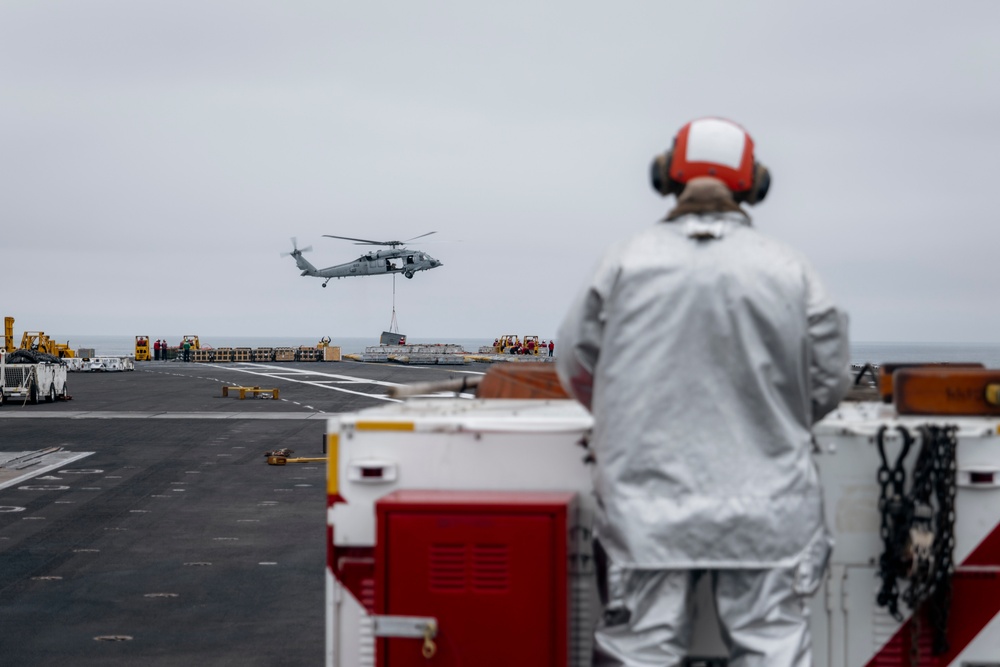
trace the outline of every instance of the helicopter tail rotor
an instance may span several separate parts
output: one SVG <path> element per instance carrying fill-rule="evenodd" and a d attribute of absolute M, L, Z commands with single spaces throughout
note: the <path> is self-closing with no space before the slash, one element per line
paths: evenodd
<path fill-rule="evenodd" d="M 280 256 L 288 256 L 299 257 L 303 253 L 312 251 L 313 249 L 311 245 L 304 248 L 299 249 L 297 246 L 297 240 L 295 236 L 290 238 L 292 245 L 292 251 L 288 252 L 282 252 Z"/>

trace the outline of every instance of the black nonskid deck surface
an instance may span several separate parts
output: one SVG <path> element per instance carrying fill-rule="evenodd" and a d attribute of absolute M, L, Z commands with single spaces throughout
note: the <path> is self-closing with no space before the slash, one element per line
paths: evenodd
<path fill-rule="evenodd" d="M 52 447 L 93 454 L 0 490 L 0 665 L 316 665 L 324 662 L 325 466 L 323 462 L 268 467 L 262 453 L 275 448 L 292 448 L 297 456 L 321 456 L 327 416 L 380 405 L 389 385 L 442 380 L 486 370 L 477 366 L 420 368 L 356 363 L 242 364 L 212 365 L 152 362 L 137 364 L 136 372 L 69 375 L 71 401 L 25 406 L 9 403 L 0 409 L 0 452 L 26 452 Z M 280 399 L 221 398 L 223 384 L 279 388 Z"/>

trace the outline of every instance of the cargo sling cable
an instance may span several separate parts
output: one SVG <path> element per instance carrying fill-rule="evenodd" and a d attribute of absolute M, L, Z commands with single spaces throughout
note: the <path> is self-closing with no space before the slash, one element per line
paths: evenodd
<path fill-rule="evenodd" d="M 898 608 L 899 592 L 896 579 L 907 578 L 909 586 L 902 596 L 912 613 L 910 664 L 915 666 L 919 660 L 920 615 L 926 602 L 933 633 L 932 653 L 939 656 L 949 650 L 946 636 L 951 595 L 951 577 L 954 570 L 953 560 L 956 481 L 956 427 L 927 425 L 919 427 L 920 449 L 914 468 L 912 484 L 908 494 L 905 489 L 906 474 L 905 461 L 916 440 L 904 426 L 895 427 L 903 439 L 902 449 L 891 468 L 885 450 L 886 426 L 879 428 L 876 439 L 882 463 L 879 469 L 881 530 L 884 550 L 880 558 L 879 573 L 882 583 L 877 600 L 898 621 L 904 620 Z"/>
<path fill-rule="evenodd" d="M 395 306 L 396 286 L 396 274 L 393 274 L 392 279 L 392 312 L 390 325 L 388 331 L 392 333 L 399 333 L 398 322 L 397 322 Z"/>

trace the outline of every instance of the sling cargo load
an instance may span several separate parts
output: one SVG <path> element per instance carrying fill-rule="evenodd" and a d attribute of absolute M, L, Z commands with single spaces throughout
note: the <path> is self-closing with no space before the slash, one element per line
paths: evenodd
<path fill-rule="evenodd" d="M 328 420 L 328 527 L 326 665 L 341 667 L 424 665 L 590 665 L 593 627 L 601 614 L 591 532 L 594 507 L 587 442 L 593 419 L 575 400 L 479 399 L 426 398 L 337 416 Z M 815 459 L 823 483 L 826 520 L 837 542 L 822 587 L 808 600 L 816 667 L 875 667 L 917 664 L 940 667 L 997 666 L 1000 651 L 1000 408 L 989 402 L 1000 397 L 1000 372 L 973 368 L 960 376 L 940 371 L 934 388 L 899 374 L 921 374 L 920 369 L 897 370 L 895 404 L 847 401 L 815 426 Z M 695 630 L 687 665 L 721 667 L 728 664 L 705 577 L 697 589 Z M 943 398 L 932 414 L 912 414 L 934 391 Z M 948 396 L 967 399 L 954 410 Z M 918 386 L 919 397 L 905 391 Z"/>

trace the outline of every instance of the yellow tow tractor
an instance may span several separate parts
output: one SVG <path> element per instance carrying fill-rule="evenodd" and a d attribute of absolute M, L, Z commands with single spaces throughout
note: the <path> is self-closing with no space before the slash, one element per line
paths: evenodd
<path fill-rule="evenodd" d="M 517 335 L 509 334 L 505 334 L 498 338 L 498 344 L 495 349 L 497 353 L 506 354 L 510 348 L 514 347 L 520 344 L 520 340 Z"/>
<path fill-rule="evenodd" d="M 199 339 L 197 335 L 184 335 L 181 345 L 182 348 L 184 342 L 190 343 L 190 349 L 195 350 L 200 350 L 200 344 Z"/>
<path fill-rule="evenodd" d="M 527 354 L 538 355 L 540 351 L 539 349 L 540 341 L 539 336 L 535 335 L 524 335 L 522 339 L 522 351 Z"/>

